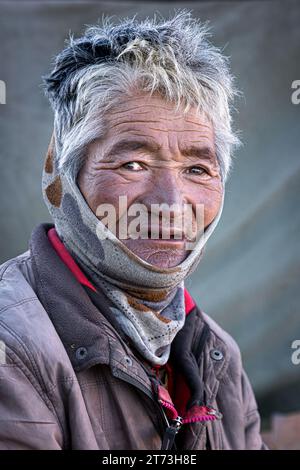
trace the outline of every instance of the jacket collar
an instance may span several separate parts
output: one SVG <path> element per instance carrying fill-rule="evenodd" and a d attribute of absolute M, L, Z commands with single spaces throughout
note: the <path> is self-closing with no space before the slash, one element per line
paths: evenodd
<path fill-rule="evenodd" d="M 141 367 L 141 362 L 147 368 L 147 363 L 137 353 L 133 355 L 129 345 L 111 325 L 105 317 L 93 303 L 84 288 L 67 265 L 62 260 L 50 241 L 47 234 L 48 230 L 54 227 L 54 224 L 42 223 L 33 230 L 30 241 L 30 249 L 32 257 L 33 269 L 37 287 L 37 295 L 48 314 L 68 354 L 74 370 L 78 372 L 97 364 L 108 364 L 115 376 L 117 370 L 121 370 L 140 382 L 147 388 L 151 387 L 145 369 Z M 226 344 L 214 335 L 204 349 L 204 368 L 203 375 L 209 402 L 213 400 L 217 392 L 219 381 L 226 371 L 229 360 Z M 199 310 L 195 323 L 195 329 L 193 347 L 196 351 L 204 325 L 204 320 Z M 223 355 L 223 361 L 211 361 L 210 352 L 214 349 L 221 351 Z M 128 360 L 132 361 L 129 368 Z"/>
<path fill-rule="evenodd" d="M 48 314 L 67 352 L 75 371 L 82 370 L 98 363 L 109 364 L 109 353 L 108 334 L 116 339 L 118 333 L 113 331 L 109 323 L 103 315 L 91 302 L 86 292 L 67 266 L 62 261 L 50 242 L 47 235 L 48 230 L 55 225 L 44 223 L 39 225 L 33 230 L 29 244 L 32 258 L 34 276 L 36 281 L 38 297 Z"/>
<path fill-rule="evenodd" d="M 70 263 L 66 264 L 49 239 L 47 233 L 55 225 L 50 223 L 41 223 L 32 232 L 29 244 L 32 258 L 34 276 L 36 281 L 38 297 L 48 314 L 68 354 L 74 370 L 78 372 L 99 363 L 106 364 L 122 364 L 127 357 L 133 356 L 128 343 L 112 326 L 103 314 L 92 302 L 81 282 L 79 282 L 80 276 L 74 275 L 75 271 L 70 269 Z M 87 280 L 86 287 L 89 281 Z"/>

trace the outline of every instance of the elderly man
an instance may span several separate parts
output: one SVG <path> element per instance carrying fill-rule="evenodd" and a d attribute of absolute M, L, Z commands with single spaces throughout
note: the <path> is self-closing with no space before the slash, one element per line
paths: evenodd
<path fill-rule="evenodd" d="M 196 305 L 183 284 L 187 276 L 197 268 L 207 241 L 217 225 L 223 208 L 225 185 L 231 165 L 232 147 L 239 142 L 231 128 L 230 106 L 235 92 L 226 59 L 207 39 L 207 29 L 186 12 L 180 12 L 167 21 L 126 19 L 115 26 L 106 20 L 102 25 L 88 27 L 83 37 L 75 40 L 71 36 L 66 48 L 56 57 L 53 70 L 44 79 L 45 90 L 55 113 L 54 128 L 43 171 L 43 195 L 54 222 L 39 224 L 32 233 L 29 250 L 1 266 L 1 339 L 5 354 L 1 365 L 0 394 L 0 447 L 6 449 L 266 449 L 260 435 L 260 418 L 252 389 L 242 365 L 238 346 L 230 336 Z M 169 207 L 169 219 L 162 210 Z"/>

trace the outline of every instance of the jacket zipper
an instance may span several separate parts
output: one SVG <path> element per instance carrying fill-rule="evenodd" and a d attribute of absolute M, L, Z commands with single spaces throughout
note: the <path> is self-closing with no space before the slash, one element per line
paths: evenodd
<path fill-rule="evenodd" d="M 119 369 L 114 369 L 113 374 L 116 378 L 119 378 L 132 385 L 133 385 L 148 396 L 152 401 L 155 405 L 159 411 L 159 414 L 162 419 L 164 423 L 161 428 L 163 432 L 164 434 L 165 432 L 165 425 L 166 425 L 168 429 L 170 426 L 169 422 L 164 411 L 162 406 L 158 402 L 153 399 L 153 396 L 151 392 L 138 381 L 130 376 L 130 375 Z"/>
<path fill-rule="evenodd" d="M 175 438 L 177 434 L 181 428 L 183 423 L 182 419 L 179 415 L 177 418 L 173 419 L 166 429 L 163 438 L 161 450 L 168 450 L 172 449 L 174 444 Z"/>

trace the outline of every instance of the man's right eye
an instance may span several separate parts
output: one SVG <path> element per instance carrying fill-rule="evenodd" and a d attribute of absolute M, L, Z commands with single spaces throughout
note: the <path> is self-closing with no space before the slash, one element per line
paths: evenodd
<path fill-rule="evenodd" d="M 133 171 L 139 171 L 143 169 L 142 165 L 139 162 L 135 161 L 131 161 L 122 165 L 122 169 L 123 168 Z"/>

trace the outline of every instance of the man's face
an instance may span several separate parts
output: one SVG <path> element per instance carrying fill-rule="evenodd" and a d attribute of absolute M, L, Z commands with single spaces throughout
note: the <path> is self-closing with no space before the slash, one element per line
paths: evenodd
<path fill-rule="evenodd" d="M 166 103 L 159 95 L 151 96 L 140 95 L 124 99 L 117 108 L 110 112 L 108 119 L 108 130 L 105 136 L 89 145 L 84 164 L 79 173 L 77 183 L 88 205 L 95 214 L 100 204 L 111 204 L 116 208 L 118 235 L 118 224 L 124 215 L 119 210 L 119 196 L 126 196 L 128 208 L 135 203 L 143 204 L 151 215 L 151 204 L 176 204 L 178 208 L 188 204 L 192 207 L 193 225 L 196 219 L 196 204 L 204 204 L 204 229 L 210 224 L 218 213 L 222 198 L 222 186 L 220 170 L 215 151 L 213 126 L 205 117 L 198 115 L 193 107 L 188 114 L 184 114 L 182 109 L 176 113 L 173 105 Z M 180 264 L 188 255 L 185 238 L 177 239 L 171 236 L 164 240 L 160 231 L 160 239 L 122 239 L 123 243 L 134 253 L 151 264 L 164 268 L 169 268 Z M 151 227 L 151 220 L 149 215 L 149 231 Z M 170 223 L 172 228 L 172 211 Z"/>

